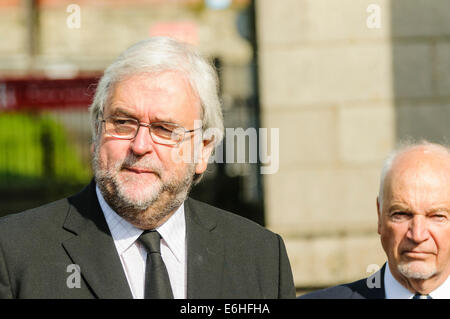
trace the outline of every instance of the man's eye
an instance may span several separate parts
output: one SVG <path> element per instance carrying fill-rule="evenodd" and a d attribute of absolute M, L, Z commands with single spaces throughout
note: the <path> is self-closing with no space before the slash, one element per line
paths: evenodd
<path fill-rule="evenodd" d="M 161 137 L 171 137 L 174 132 L 174 128 L 172 125 L 168 124 L 167 125 L 163 124 L 156 124 L 158 125 L 153 125 L 152 130 L 152 132 Z"/>
<path fill-rule="evenodd" d="M 391 218 L 396 221 L 398 221 L 405 220 L 409 218 L 410 214 L 405 212 L 395 212 L 391 214 Z"/>
<path fill-rule="evenodd" d="M 116 119 L 112 119 L 113 124 L 116 125 L 131 125 L 135 124 L 135 122 L 129 119 L 122 119 L 118 118 Z"/>
<path fill-rule="evenodd" d="M 446 222 L 448 218 L 446 215 L 442 214 L 435 214 L 431 215 L 432 220 L 438 222 Z"/>
<path fill-rule="evenodd" d="M 156 130 L 161 131 L 159 132 L 164 132 L 171 133 L 173 128 L 171 127 L 170 127 L 163 125 L 157 125 L 153 128 Z"/>

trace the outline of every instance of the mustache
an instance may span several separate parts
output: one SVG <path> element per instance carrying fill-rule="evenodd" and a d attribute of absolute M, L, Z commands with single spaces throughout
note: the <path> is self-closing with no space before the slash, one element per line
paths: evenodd
<path fill-rule="evenodd" d="M 133 154 L 131 154 L 133 153 L 129 154 L 124 158 L 122 162 L 120 162 L 116 163 L 116 168 L 118 171 L 124 169 L 136 169 L 150 171 L 161 177 L 161 176 L 163 169 L 160 165 L 156 165 L 149 157 L 139 158 Z"/>
<path fill-rule="evenodd" d="M 117 160 L 110 169 L 106 170 L 103 166 L 100 159 L 99 149 L 98 145 L 94 145 L 94 152 L 92 160 L 92 165 L 94 172 L 103 172 L 110 175 L 114 172 L 120 172 L 121 170 L 130 168 L 133 169 L 147 170 L 152 172 L 161 178 L 164 168 L 161 164 L 154 163 L 152 159 L 148 157 L 139 157 L 129 152 L 123 160 Z"/>

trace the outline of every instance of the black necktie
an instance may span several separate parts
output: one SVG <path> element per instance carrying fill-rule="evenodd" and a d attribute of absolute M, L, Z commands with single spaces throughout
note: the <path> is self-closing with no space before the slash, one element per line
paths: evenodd
<path fill-rule="evenodd" d="M 416 293 L 413 297 L 412 299 L 432 299 L 432 297 L 431 296 L 427 294 L 428 295 L 424 295 L 422 294 Z"/>
<path fill-rule="evenodd" d="M 143 232 L 139 238 L 147 250 L 147 254 L 145 276 L 145 286 L 144 299 L 174 299 L 167 270 L 161 256 L 160 247 L 160 241 L 161 237 L 157 231 L 153 230 Z"/>

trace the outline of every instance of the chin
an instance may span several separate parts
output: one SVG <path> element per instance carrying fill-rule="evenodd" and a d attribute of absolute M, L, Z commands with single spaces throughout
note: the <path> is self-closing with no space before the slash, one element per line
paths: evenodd
<path fill-rule="evenodd" d="M 120 183 L 119 190 L 123 197 L 127 198 L 129 202 L 139 204 L 146 202 L 152 202 L 158 197 L 162 190 L 162 186 L 160 182 L 146 183 L 138 182 L 140 183 L 127 182 L 123 182 L 125 183 Z"/>
<path fill-rule="evenodd" d="M 407 263 L 399 264 L 397 268 L 400 273 L 404 276 L 408 278 L 415 279 L 419 279 L 426 280 L 430 278 L 436 274 L 436 268 L 434 265 L 428 264 L 422 261 L 413 261 Z"/>

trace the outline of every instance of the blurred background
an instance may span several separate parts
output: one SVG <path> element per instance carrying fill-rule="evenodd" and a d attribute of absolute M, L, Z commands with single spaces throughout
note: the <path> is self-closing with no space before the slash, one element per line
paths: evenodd
<path fill-rule="evenodd" d="M 436 142 L 449 142 L 450 132 L 450 0 L 254 0 L 0 0 L 0 158 L 0 216 L 21 211 L 74 193 L 82 189 L 92 178 L 90 162 L 90 124 L 87 110 L 102 72 L 122 51 L 135 42 L 153 35 L 167 35 L 193 44 L 216 65 L 221 83 L 220 89 L 226 128 L 278 128 L 280 144 L 270 146 L 272 152 L 279 151 L 279 170 L 273 174 L 261 175 L 261 163 L 212 163 L 202 183 L 193 190 L 193 197 L 247 217 L 282 235 L 286 243 L 298 294 L 368 276 L 386 260 L 376 230 L 376 197 L 382 160 L 398 141 L 409 137 L 424 138 Z"/>

